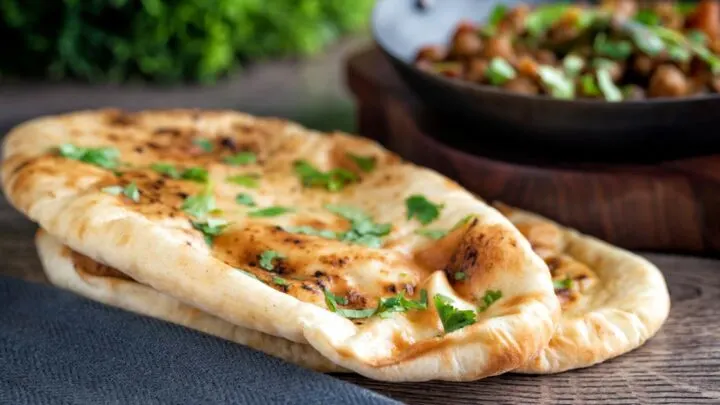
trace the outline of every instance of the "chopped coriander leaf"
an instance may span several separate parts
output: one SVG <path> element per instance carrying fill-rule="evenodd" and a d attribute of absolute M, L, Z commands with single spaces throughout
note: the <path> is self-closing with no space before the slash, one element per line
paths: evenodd
<path fill-rule="evenodd" d="M 473 324 L 476 322 L 476 313 L 472 310 L 460 310 L 452 305 L 452 299 L 446 296 L 440 294 L 436 294 L 433 299 L 436 310 L 441 321 L 445 333 L 450 333 L 452 332 Z"/>
<path fill-rule="evenodd" d="M 478 308 L 479 312 L 483 312 L 487 310 L 491 305 L 497 301 L 502 298 L 502 292 L 499 290 L 487 290 L 484 295 L 481 299 L 481 302 Z"/>
<path fill-rule="evenodd" d="M 392 315 L 392 313 L 405 312 L 412 309 L 423 310 L 427 309 L 428 302 L 427 291 L 423 288 L 420 292 L 420 299 L 416 301 L 408 299 L 404 296 L 404 292 L 401 292 L 394 296 L 387 298 L 381 298 L 378 305 L 376 312 L 381 318 L 386 318 Z"/>
<path fill-rule="evenodd" d="M 174 179 L 180 179 L 181 175 L 177 168 L 173 165 L 168 163 L 155 163 L 150 166 L 152 170 L 156 172 L 161 174 L 166 175 Z"/>
<path fill-rule="evenodd" d="M 507 6 L 503 4 L 496 4 L 489 14 L 488 22 L 490 26 L 495 27 L 504 19 L 507 14 L 508 10 Z"/>
<path fill-rule="evenodd" d="M 593 97 L 601 95 L 600 89 L 598 87 L 596 83 L 595 77 L 591 74 L 588 73 L 580 77 L 580 83 L 582 90 L 585 95 Z"/>
<path fill-rule="evenodd" d="M 632 53 L 633 49 L 632 45 L 629 41 L 621 40 L 612 41 L 608 39 L 606 34 L 600 33 L 595 38 L 593 45 L 594 50 L 598 55 L 602 55 L 617 60 L 623 60 L 628 58 Z"/>
<path fill-rule="evenodd" d="M 374 170 L 376 163 L 376 158 L 373 156 L 366 156 L 356 155 L 351 153 L 347 153 L 347 156 L 354 161 L 357 166 L 364 172 L 368 173 Z"/>
<path fill-rule="evenodd" d="M 515 69 L 505 60 L 496 56 L 490 62 L 485 74 L 491 84 L 498 86 L 505 84 L 508 81 L 516 77 Z"/>
<path fill-rule="evenodd" d="M 295 211 L 291 208 L 279 206 L 272 206 L 266 208 L 255 210 L 248 213 L 248 217 L 274 217 L 287 213 Z"/>
<path fill-rule="evenodd" d="M 135 202 L 139 202 L 140 198 L 140 193 L 138 188 L 134 181 L 130 183 L 124 188 L 123 193 L 126 197 Z"/>
<path fill-rule="evenodd" d="M 466 279 L 466 273 L 462 272 L 455 272 L 453 278 L 457 281 L 461 281 Z"/>
<path fill-rule="evenodd" d="M 525 27 L 531 37 L 539 37 L 554 24 L 557 20 L 561 18 L 570 6 L 566 4 L 549 4 L 536 7 L 525 19 Z"/>
<path fill-rule="evenodd" d="M 660 17 L 653 11 L 649 9 L 642 9 L 637 12 L 633 18 L 636 21 L 645 25 L 651 26 L 660 25 Z"/>
<path fill-rule="evenodd" d="M 415 231 L 416 234 L 427 237 L 434 240 L 438 240 L 441 239 L 447 235 L 448 231 L 444 230 L 436 229 L 419 229 Z"/>
<path fill-rule="evenodd" d="M 328 309 L 346 318 L 355 319 L 367 318 L 373 315 L 377 309 L 373 308 L 370 308 L 358 310 L 354 309 L 348 309 L 338 308 L 338 305 L 346 305 L 348 300 L 344 297 L 340 297 L 325 289 L 324 291 L 325 299 Z"/>
<path fill-rule="evenodd" d="M 115 169 L 119 164 L 119 160 L 120 154 L 118 150 L 110 147 L 90 148 L 79 147 L 72 144 L 67 143 L 59 146 L 58 151 L 61 156 L 66 158 L 83 162 L 107 169 Z"/>
<path fill-rule="evenodd" d="M 209 140 L 204 138 L 198 138 L 193 140 L 193 144 L 199 147 L 205 152 L 212 152 L 214 148 L 213 142 Z"/>
<path fill-rule="evenodd" d="M 614 102 L 618 101 L 622 101 L 623 98 L 622 93 L 613 81 L 609 70 L 605 69 L 600 69 L 596 71 L 597 82 L 598 86 L 604 97 L 608 101 Z"/>
<path fill-rule="evenodd" d="M 253 164 L 257 162 L 257 157 L 254 152 L 240 152 L 234 155 L 226 157 L 224 160 L 227 163 L 234 166 L 239 166 L 244 165 Z"/>
<path fill-rule="evenodd" d="M 258 279 L 259 278 L 255 275 L 246 270 L 238 268 L 236 268 L 234 269 L 240 272 L 249 277 L 256 279 Z"/>
<path fill-rule="evenodd" d="M 240 193 L 236 195 L 235 199 L 236 203 L 250 207 L 252 207 L 256 206 L 256 205 L 252 196 L 246 193 Z"/>
<path fill-rule="evenodd" d="M 585 62 L 583 58 L 577 55 L 569 54 L 563 60 L 563 67 L 568 76 L 573 77 L 577 76 L 581 72 L 585 65 Z"/>
<path fill-rule="evenodd" d="M 259 175 L 255 174 L 248 174 L 244 175 L 236 175 L 227 177 L 226 180 L 227 182 L 239 185 L 250 188 L 258 188 L 260 183 L 259 180 Z"/>
<path fill-rule="evenodd" d="M 440 211 L 444 206 L 444 204 L 436 204 L 428 200 L 423 195 L 412 195 L 406 199 L 407 217 L 408 221 L 415 217 L 421 224 L 426 225 L 432 222 L 439 217 Z"/>
<path fill-rule="evenodd" d="M 206 243 L 211 246 L 215 237 L 219 235 L 226 229 L 229 224 L 226 220 L 219 218 L 207 218 L 200 221 L 191 221 L 192 226 L 197 230 L 203 233 Z"/>
<path fill-rule="evenodd" d="M 289 227 L 285 227 L 284 230 L 288 232 L 307 235 L 313 236 L 317 236 L 328 239 L 335 239 L 339 236 L 333 231 L 329 230 L 319 229 L 309 226 L 298 226 L 294 227 L 293 226 Z"/>
<path fill-rule="evenodd" d="M 207 183 L 209 178 L 209 174 L 207 170 L 201 167 L 193 167 L 186 169 L 181 173 L 180 177 L 185 180 L 195 181 L 201 183 Z"/>
<path fill-rule="evenodd" d="M 550 90 L 552 97 L 560 99 L 572 99 L 575 95 L 575 87 L 573 81 L 560 70 L 551 66 L 543 65 L 538 67 L 537 71 L 543 84 Z"/>
<path fill-rule="evenodd" d="M 273 276 L 272 280 L 274 284 L 278 285 L 285 286 L 289 285 L 289 282 L 281 277 Z"/>
<path fill-rule="evenodd" d="M 377 224 L 368 216 L 359 209 L 352 207 L 337 205 L 326 205 L 326 209 L 348 220 L 351 224 L 350 230 L 339 234 L 337 239 L 351 243 L 363 245 L 374 248 L 379 248 L 382 244 L 382 237 L 390 233 L 392 226 L 391 224 Z"/>
<path fill-rule="evenodd" d="M 327 172 L 323 172 L 314 167 L 308 162 L 304 160 L 299 160 L 294 163 L 294 168 L 295 172 L 300 178 L 302 184 L 306 187 L 316 187 L 325 188 L 330 191 L 338 191 L 342 189 L 348 184 L 359 179 L 355 173 L 342 168 L 333 169 Z"/>
<path fill-rule="evenodd" d="M 259 263 L 260 267 L 266 270 L 270 271 L 274 270 L 273 260 L 279 260 L 285 258 L 286 256 L 279 252 L 272 250 L 267 250 L 262 252 L 259 256 Z"/>
<path fill-rule="evenodd" d="M 181 209 L 186 213 L 197 218 L 203 218 L 209 214 L 212 211 L 216 209 L 216 201 L 209 187 L 201 193 L 187 197 L 181 206 Z"/>
<path fill-rule="evenodd" d="M 555 290 L 562 290 L 569 289 L 572 287 L 573 281 L 570 277 L 566 277 L 565 279 L 561 280 L 553 280 L 553 285 Z"/>

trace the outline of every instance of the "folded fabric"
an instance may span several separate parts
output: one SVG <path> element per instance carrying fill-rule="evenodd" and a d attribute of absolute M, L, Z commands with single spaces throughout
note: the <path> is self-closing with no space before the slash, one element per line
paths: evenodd
<path fill-rule="evenodd" d="M 322 374 L 300 368 L 248 348 L 164 322 L 108 307 L 51 287 L 0 276 L 0 404 L 260 404 L 397 404 L 397 402 L 370 391 Z"/>

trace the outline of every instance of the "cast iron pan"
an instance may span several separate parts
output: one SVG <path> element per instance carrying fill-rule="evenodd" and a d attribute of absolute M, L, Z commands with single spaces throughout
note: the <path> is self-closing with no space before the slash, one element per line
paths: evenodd
<path fill-rule="evenodd" d="M 530 144 L 561 145 L 566 150 L 621 150 L 625 152 L 639 150 L 646 154 L 661 147 L 664 154 L 702 154 L 720 150 L 720 97 L 715 95 L 678 99 L 659 99 L 616 103 L 588 100 L 558 100 L 543 96 L 530 96 L 510 93 L 493 87 L 464 82 L 429 73 L 413 67 L 412 62 L 418 49 L 426 44 L 447 44 L 458 22 L 465 19 L 481 24 L 497 1 L 485 0 L 378 0 L 372 16 L 373 35 L 377 43 L 406 83 L 423 103 L 434 111 L 463 121 L 474 137 L 502 137 L 506 140 L 526 141 Z M 511 5 L 518 1 L 504 1 Z"/>

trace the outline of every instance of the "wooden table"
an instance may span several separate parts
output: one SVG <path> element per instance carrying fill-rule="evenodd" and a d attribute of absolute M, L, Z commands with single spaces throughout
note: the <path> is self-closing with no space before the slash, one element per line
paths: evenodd
<path fill-rule="evenodd" d="M 403 384 L 394 384 L 372 381 L 354 375 L 338 377 L 377 391 L 405 402 L 416 404 L 472 404 L 481 403 L 504 404 L 565 404 L 588 403 L 621 404 L 675 404 L 720 403 L 720 261 L 649 253 L 647 257 L 662 269 L 669 283 L 673 304 L 668 322 L 655 338 L 637 351 L 595 367 L 552 376 L 535 376 L 505 375 L 471 383 L 454 383 L 438 382 Z M 33 243 L 33 237 L 36 227 L 13 209 L 0 196 L 0 256 L 3 262 L 0 268 L 0 274 L 37 282 L 46 282 Z"/>

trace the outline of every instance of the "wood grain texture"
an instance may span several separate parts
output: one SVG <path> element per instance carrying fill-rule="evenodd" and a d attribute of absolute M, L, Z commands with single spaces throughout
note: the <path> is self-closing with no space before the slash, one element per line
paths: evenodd
<path fill-rule="evenodd" d="M 437 116 L 423 108 L 402 84 L 389 64 L 376 49 L 359 53 L 348 60 L 347 81 L 358 101 L 360 132 L 364 135 L 374 137 L 407 159 L 435 169 L 459 181 L 462 185 L 488 200 L 498 200 L 547 216 L 564 224 L 629 249 L 680 252 L 716 256 L 720 254 L 720 155 L 715 156 L 638 164 L 627 163 L 619 150 L 613 163 L 587 162 L 586 156 L 568 156 L 557 150 L 544 150 L 535 145 L 504 143 L 481 129 L 470 130 L 461 122 Z"/>

